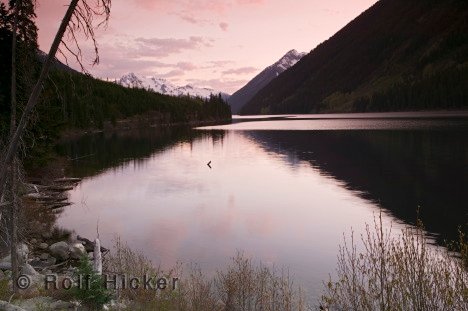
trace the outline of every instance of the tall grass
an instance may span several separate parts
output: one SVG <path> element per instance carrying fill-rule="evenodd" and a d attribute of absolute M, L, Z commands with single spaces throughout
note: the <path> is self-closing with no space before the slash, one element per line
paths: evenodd
<path fill-rule="evenodd" d="M 337 271 L 337 280 L 331 280 L 325 285 L 324 294 L 321 300 L 322 309 L 367 311 L 376 310 L 468 310 L 468 300 L 467 245 L 462 234 L 460 240 L 456 245 L 461 254 L 461 258 L 456 256 L 447 249 L 431 246 L 420 223 L 415 227 L 406 227 L 397 235 L 392 234 L 391 229 L 383 230 L 381 214 L 374 222 L 373 226 L 366 225 L 366 232 L 361 237 L 363 250 L 358 252 L 353 232 L 349 239 L 344 238 L 343 244 L 339 250 Z"/>

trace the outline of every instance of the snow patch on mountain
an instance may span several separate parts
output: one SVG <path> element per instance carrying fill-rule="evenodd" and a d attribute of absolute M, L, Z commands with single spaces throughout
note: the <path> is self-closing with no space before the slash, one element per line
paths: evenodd
<path fill-rule="evenodd" d="M 288 52 L 275 63 L 267 67 L 244 86 L 229 97 L 228 102 L 231 106 L 232 113 L 239 113 L 243 106 L 254 97 L 256 93 L 266 86 L 270 82 L 286 70 L 296 64 L 301 58 L 308 53 L 301 53 L 294 49 Z"/>
<path fill-rule="evenodd" d="M 291 67 L 297 63 L 301 58 L 307 54 L 308 53 L 302 52 L 298 52 L 297 50 L 293 49 L 286 53 L 282 58 L 272 65 L 269 66 L 268 69 L 272 69 L 276 70 L 276 74 L 278 75 L 287 69 Z"/>
<path fill-rule="evenodd" d="M 217 91 L 213 89 L 209 88 L 204 88 L 198 87 L 188 84 L 184 86 L 178 86 L 165 79 L 161 78 L 153 77 L 137 77 L 134 73 L 130 73 L 121 77 L 117 82 L 119 84 L 126 87 L 135 88 L 142 88 L 166 95 L 178 96 L 189 95 L 189 96 L 207 98 L 212 94 L 216 95 L 220 93 L 226 99 L 229 95 L 229 94 Z"/>

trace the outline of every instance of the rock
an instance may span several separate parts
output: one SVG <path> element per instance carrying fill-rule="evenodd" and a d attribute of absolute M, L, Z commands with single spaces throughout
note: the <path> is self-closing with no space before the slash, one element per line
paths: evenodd
<path fill-rule="evenodd" d="M 23 300 L 18 303 L 24 310 L 76 310 L 76 304 L 59 300 L 56 300 L 50 297 L 36 297 L 32 298 Z"/>
<path fill-rule="evenodd" d="M 44 243 L 40 243 L 39 245 L 39 249 L 44 250 L 48 249 L 49 245 L 48 244 L 43 242 Z"/>
<path fill-rule="evenodd" d="M 60 242 L 59 242 L 52 244 L 49 248 L 51 255 L 59 260 L 65 261 L 66 260 L 69 258 L 69 246 L 66 242 L 62 241 Z"/>
<path fill-rule="evenodd" d="M 37 243 L 37 239 L 33 238 L 34 239 L 31 239 L 30 243 L 32 244 L 36 244 Z"/>
<path fill-rule="evenodd" d="M 73 259 L 79 259 L 87 254 L 85 247 L 80 243 L 74 243 L 70 248 L 70 257 Z"/>
<path fill-rule="evenodd" d="M 40 256 L 40 260 L 44 260 L 43 261 L 48 259 L 49 258 L 49 254 L 47 253 L 42 253 Z"/>
<path fill-rule="evenodd" d="M 42 233 L 41 236 L 45 239 L 50 239 L 52 237 L 52 233 L 50 231 L 46 231 Z"/>
<path fill-rule="evenodd" d="M 0 270 L 11 270 L 11 262 L 0 262 Z"/>
<path fill-rule="evenodd" d="M 10 254 L 6 256 L 0 260 L 0 263 L 11 263 L 11 256 Z"/>
<path fill-rule="evenodd" d="M 77 306 L 76 305 L 75 303 L 58 300 L 59 301 L 52 302 L 49 306 L 49 310 L 61 310 L 59 311 L 68 310 L 75 310 Z"/>
<path fill-rule="evenodd" d="M 120 302 L 116 302 L 115 300 L 111 300 L 109 304 L 104 305 L 104 309 L 105 308 L 107 307 L 108 311 L 109 309 L 114 310 L 122 310 L 127 308 L 127 307 L 124 303 Z"/>
<path fill-rule="evenodd" d="M 0 301 L 0 310 L 7 311 L 26 311 L 26 310 L 22 308 L 9 303 L 4 301 Z"/>
<path fill-rule="evenodd" d="M 57 260 L 56 258 L 50 256 L 45 260 L 39 260 L 31 261 L 30 264 L 36 269 L 42 269 L 47 268 L 56 264 Z"/>
<path fill-rule="evenodd" d="M 22 273 L 26 275 L 35 276 L 40 274 L 29 264 L 25 264 L 22 268 Z"/>
<path fill-rule="evenodd" d="M 95 242 L 92 242 L 88 239 L 82 237 L 78 235 L 77 238 L 77 240 L 81 242 L 84 245 L 87 252 L 93 252 L 95 248 Z M 109 250 L 101 246 L 99 250 L 103 253 L 107 253 Z"/>
<path fill-rule="evenodd" d="M 19 243 L 17 247 L 18 264 L 21 266 L 28 262 L 29 249 L 28 246 L 24 243 Z"/>

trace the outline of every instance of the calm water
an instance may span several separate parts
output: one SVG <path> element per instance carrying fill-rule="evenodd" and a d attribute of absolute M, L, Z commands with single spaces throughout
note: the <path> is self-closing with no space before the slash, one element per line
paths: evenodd
<path fill-rule="evenodd" d="M 177 128 L 91 135 L 58 146 L 60 153 L 74 159 L 68 175 L 85 178 L 69 195 L 74 205 L 65 209 L 58 224 L 94 239 L 97 223 L 105 245 L 110 245 L 117 234 L 135 249 L 143 252 L 156 263 L 168 268 L 177 262 L 196 262 L 208 274 L 224 267 L 238 249 L 258 261 L 279 267 L 287 267 L 298 283 L 304 286 L 312 299 L 320 294 L 321 283 L 334 270 L 337 251 L 343 232 L 362 232 L 366 222 L 371 223 L 378 210 L 383 210 L 385 227 L 392 224 L 396 231 L 404 223 L 414 223 L 418 211 L 429 233 L 438 243 L 455 238 L 459 225 L 466 231 L 468 204 L 468 117 L 459 113 L 455 117 L 443 114 L 373 114 L 365 115 L 272 116 L 235 119 L 232 124 L 194 129 Z M 211 160 L 211 169 L 205 164 Z"/>

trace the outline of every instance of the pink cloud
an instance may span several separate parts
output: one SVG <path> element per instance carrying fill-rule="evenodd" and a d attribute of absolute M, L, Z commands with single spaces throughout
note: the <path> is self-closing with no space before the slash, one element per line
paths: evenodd
<path fill-rule="evenodd" d="M 140 45 L 134 50 L 129 53 L 140 56 L 161 57 L 165 57 L 169 56 L 173 54 L 181 53 L 182 51 L 199 49 L 201 47 L 212 47 L 212 40 L 197 36 L 192 36 L 186 39 L 168 38 L 136 38 L 135 42 Z"/>
<path fill-rule="evenodd" d="M 219 22 L 219 26 L 223 31 L 227 31 L 229 26 L 229 24 L 225 22 L 221 22 L 220 24 Z"/>
<path fill-rule="evenodd" d="M 203 11 L 221 14 L 226 12 L 234 6 L 250 5 L 255 4 L 262 4 L 266 2 L 263 0 L 134 0 L 136 5 L 146 9 L 165 11 L 170 11 L 190 22 L 196 22 L 196 17 L 183 14 L 179 14 L 182 12 L 199 12 Z"/>
<path fill-rule="evenodd" d="M 236 0 L 237 3 L 242 5 L 245 4 L 262 4 L 266 1 L 262 0 Z"/>
<path fill-rule="evenodd" d="M 229 75 L 237 75 L 248 74 L 253 73 L 257 71 L 257 68 L 253 67 L 240 67 L 242 68 L 230 69 L 226 70 L 222 72 L 222 74 Z"/>
<path fill-rule="evenodd" d="M 234 92 L 243 86 L 248 82 L 248 80 L 242 79 L 210 79 L 206 80 L 200 79 L 187 79 L 187 81 L 195 85 L 202 87 L 208 87 L 212 88 L 216 90 L 221 90 L 230 93 Z"/>
<path fill-rule="evenodd" d="M 181 69 L 182 70 L 189 71 L 197 69 L 198 67 L 192 63 L 188 62 L 181 62 L 177 63 L 176 67 Z"/>
<path fill-rule="evenodd" d="M 170 78 L 179 77 L 184 75 L 184 71 L 182 70 L 176 69 L 171 71 L 170 71 L 164 74 L 158 74 L 159 77 L 164 78 Z"/>

